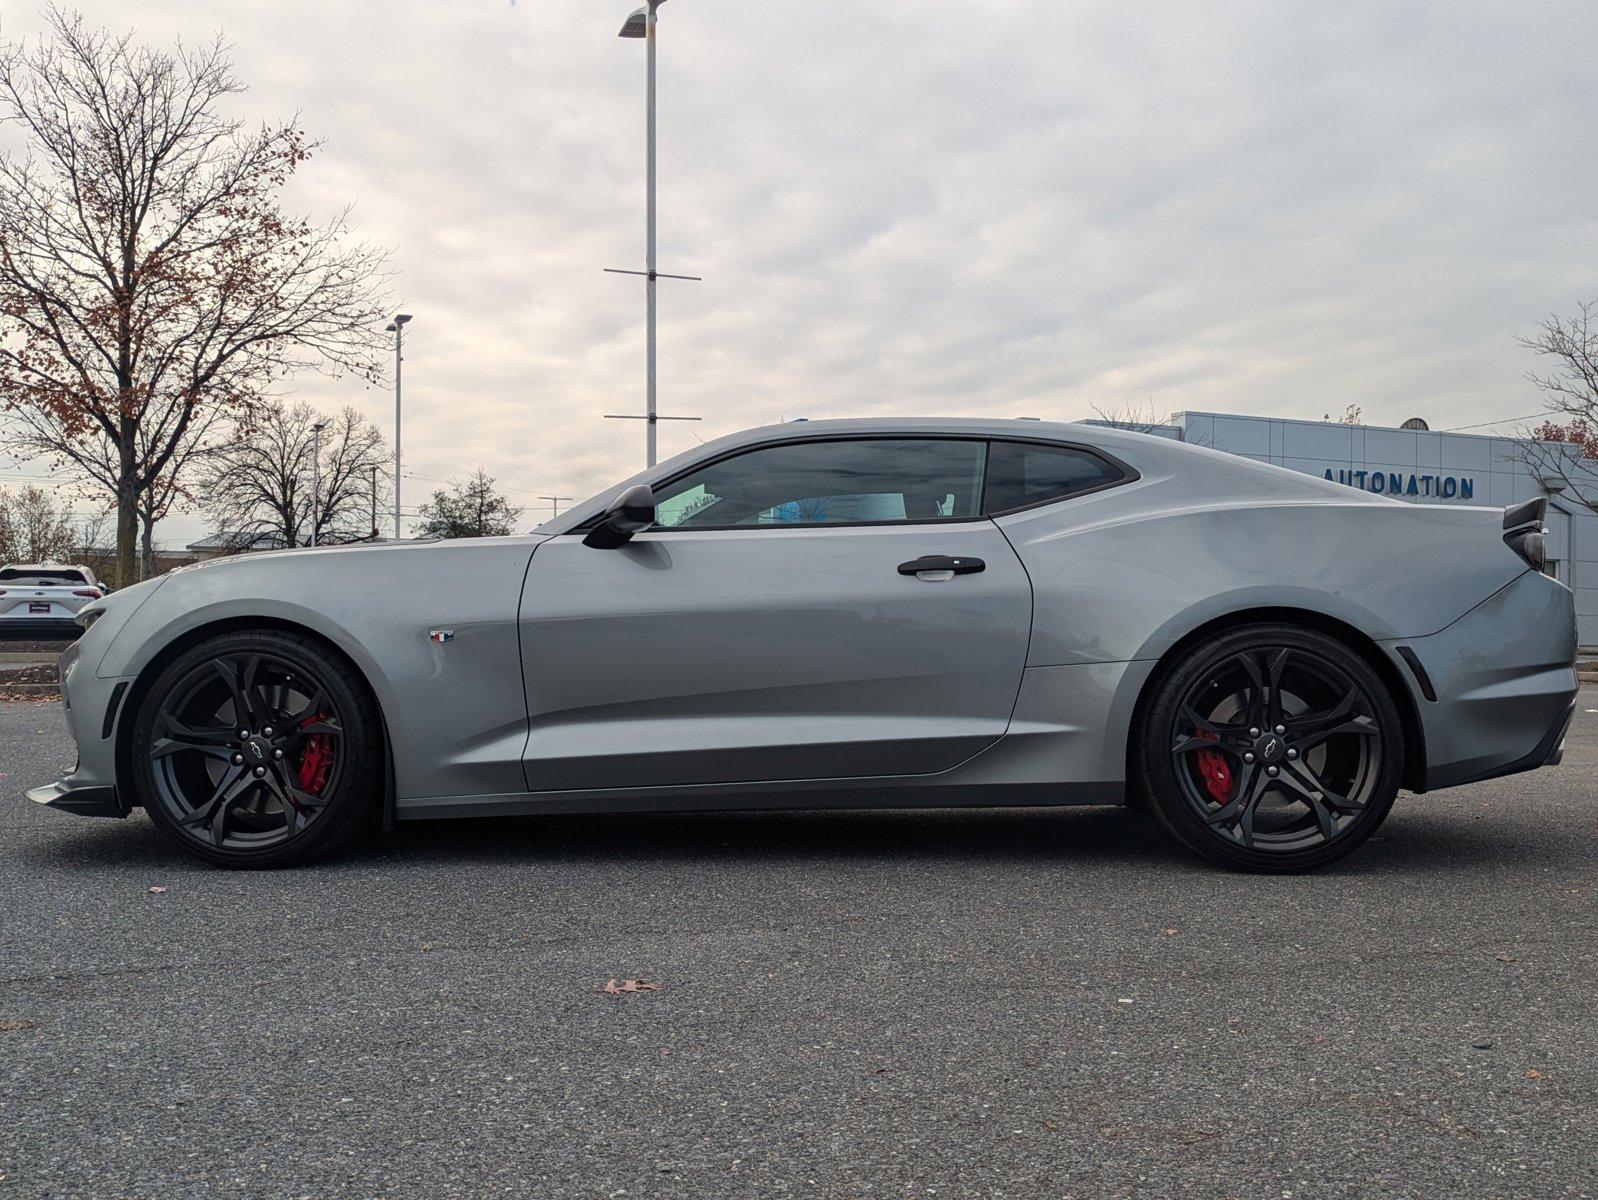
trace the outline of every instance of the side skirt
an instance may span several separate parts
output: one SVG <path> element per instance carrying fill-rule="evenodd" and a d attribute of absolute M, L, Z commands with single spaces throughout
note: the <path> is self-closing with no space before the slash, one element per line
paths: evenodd
<path fill-rule="evenodd" d="M 981 787 L 915 784 L 899 785 L 878 781 L 868 785 L 798 787 L 791 785 L 759 789 L 726 790 L 718 788 L 634 790 L 604 793 L 533 793 L 404 799 L 398 803 L 395 814 L 399 821 L 548 814 L 684 812 L 742 810 L 814 810 L 839 809 L 1053 807 L 1123 804 L 1123 782 L 992 785 Z"/>

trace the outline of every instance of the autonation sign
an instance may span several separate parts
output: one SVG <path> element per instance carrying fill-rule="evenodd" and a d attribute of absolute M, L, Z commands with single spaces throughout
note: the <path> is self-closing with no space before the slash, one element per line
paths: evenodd
<path fill-rule="evenodd" d="M 1380 494 L 1468 499 L 1473 499 L 1475 482 L 1474 477 L 1394 472 L 1363 469 L 1335 469 L 1328 467 L 1324 472 L 1325 479 Z"/>

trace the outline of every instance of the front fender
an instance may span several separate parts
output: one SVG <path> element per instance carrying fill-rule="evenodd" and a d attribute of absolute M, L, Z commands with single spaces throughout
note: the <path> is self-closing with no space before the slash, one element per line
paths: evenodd
<path fill-rule="evenodd" d="M 391 736 L 398 797 L 515 792 L 525 787 L 520 763 L 527 729 L 516 620 L 523 579 L 538 538 L 464 540 L 439 544 L 264 555 L 177 572 L 119 628 L 95 669 L 99 678 L 139 677 L 172 648 L 211 631 L 260 625 L 302 629 L 329 643 L 349 659 L 371 687 Z M 447 644 L 429 640 L 434 628 L 453 632 Z"/>

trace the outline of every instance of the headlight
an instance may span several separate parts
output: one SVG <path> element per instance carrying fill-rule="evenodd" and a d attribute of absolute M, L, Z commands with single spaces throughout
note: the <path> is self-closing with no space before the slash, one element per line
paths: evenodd
<path fill-rule="evenodd" d="M 83 630 L 88 630 L 97 619 L 104 614 L 105 610 L 101 602 L 95 601 L 85 606 L 76 613 L 74 620 Z"/>

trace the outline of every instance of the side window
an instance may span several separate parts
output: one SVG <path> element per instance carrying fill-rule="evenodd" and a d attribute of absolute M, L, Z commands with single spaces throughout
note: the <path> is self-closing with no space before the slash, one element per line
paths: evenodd
<path fill-rule="evenodd" d="M 763 448 L 713 463 L 656 491 L 656 525 L 663 528 L 869 523 L 976 517 L 980 514 L 985 446 L 980 440 L 879 438 L 801 442 Z"/>
<path fill-rule="evenodd" d="M 990 444 L 984 511 L 990 514 L 1002 513 L 1073 495 L 1119 481 L 1125 477 L 1124 472 L 1107 461 L 1088 452 L 1067 447 L 1028 443 L 995 441 Z"/>

